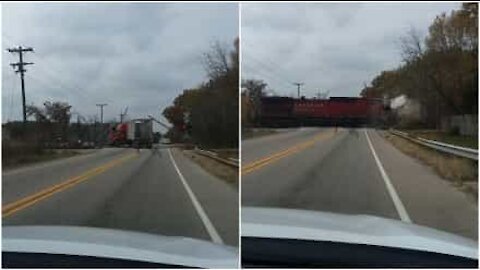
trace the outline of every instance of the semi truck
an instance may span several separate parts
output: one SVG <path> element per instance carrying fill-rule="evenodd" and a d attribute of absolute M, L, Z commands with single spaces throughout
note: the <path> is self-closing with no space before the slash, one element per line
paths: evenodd
<path fill-rule="evenodd" d="M 113 146 L 124 146 L 146 148 L 151 148 L 153 144 L 153 127 L 151 119 L 134 119 L 125 123 L 121 123 L 111 128 L 109 136 L 110 144 Z"/>

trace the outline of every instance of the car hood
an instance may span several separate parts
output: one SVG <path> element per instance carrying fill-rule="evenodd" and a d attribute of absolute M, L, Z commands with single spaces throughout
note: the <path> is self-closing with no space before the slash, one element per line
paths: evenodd
<path fill-rule="evenodd" d="M 75 255 L 92 256 L 140 261 L 165 264 L 206 268 L 238 268 L 238 249 L 233 247 L 220 245 L 201 240 L 184 237 L 165 236 L 136 232 L 86 227 L 66 226 L 3 226 L 2 231 L 2 251 Z"/>
<path fill-rule="evenodd" d="M 434 229 L 390 219 L 366 215 L 351 215 L 302 210 L 270 208 L 242 207 L 242 224 L 241 229 L 242 237 L 252 237 L 286 239 L 293 239 L 337 242 L 383 246 L 425 251 L 478 259 L 478 242 L 459 236 Z"/>

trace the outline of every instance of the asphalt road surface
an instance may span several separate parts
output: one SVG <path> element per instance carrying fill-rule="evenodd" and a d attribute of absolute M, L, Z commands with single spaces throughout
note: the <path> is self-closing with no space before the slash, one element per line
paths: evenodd
<path fill-rule="evenodd" d="M 237 247 L 238 239 L 238 191 L 226 183 L 216 178 L 188 159 L 178 149 L 163 147 L 157 149 L 142 149 L 139 153 L 134 149 L 125 149 L 105 148 L 92 153 L 3 172 L 3 194 L 2 209 L 3 225 L 68 225 L 109 228 L 173 236 L 182 236 L 202 239 Z"/>
<path fill-rule="evenodd" d="M 434 171 L 420 162 L 402 153 L 380 135 L 381 131 L 371 129 L 319 128 L 299 128 L 286 132 L 242 141 L 242 205 L 253 206 L 291 208 L 351 214 L 366 214 L 401 220 L 427 226 L 465 236 L 477 240 L 478 236 L 478 208 L 476 202 L 453 186 L 452 184 L 436 175 Z"/>

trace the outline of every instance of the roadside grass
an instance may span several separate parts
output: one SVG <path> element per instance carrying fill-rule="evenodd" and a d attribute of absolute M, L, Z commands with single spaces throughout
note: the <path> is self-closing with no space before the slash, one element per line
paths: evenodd
<path fill-rule="evenodd" d="M 404 130 L 407 132 L 415 136 L 420 137 L 426 139 L 434 140 L 450 144 L 477 149 L 478 149 L 478 136 L 469 136 L 455 135 L 449 134 L 445 132 L 441 132 L 436 130 Z"/>
<path fill-rule="evenodd" d="M 385 132 L 384 137 L 402 152 L 419 160 L 434 169 L 437 174 L 443 178 L 451 182 L 456 187 L 461 190 L 474 196 L 477 201 L 478 187 L 478 162 L 464 158 L 456 157 L 441 153 L 432 149 L 429 149 L 423 146 L 416 144 L 398 136 Z"/>
<path fill-rule="evenodd" d="M 5 170 L 17 168 L 25 165 L 57 159 L 69 157 L 79 154 L 79 152 L 67 149 L 58 150 L 52 149 L 46 149 L 42 148 L 35 144 L 31 143 L 20 142 L 12 141 L 2 141 L 2 168 Z"/>
<path fill-rule="evenodd" d="M 222 158 L 226 159 L 230 158 L 237 159 L 239 158 L 239 153 L 238 149 L 216 149 L 215 151 L 221 159 Z"/>
<path fill-rule="evenodd" d="M 239 178 L 238 175 L 238 169 L 227 165 L 217 161 L 211 158 L 196 154 L 193 150 L 183 150 L 182 152 L 185 156 L 191 160 L 196 163 L 208 172 L 238 189 Z M 237 151 L 237 157 L 238 155 L 238 149 Z"/>
<path fill-rule="evenodd" d="M 278 132 L 276 130 L 268 128 L 248 128 L 242 127 L 242 140 L 246 140 L 259 137 L 271 135 L 275 134 Z"/>

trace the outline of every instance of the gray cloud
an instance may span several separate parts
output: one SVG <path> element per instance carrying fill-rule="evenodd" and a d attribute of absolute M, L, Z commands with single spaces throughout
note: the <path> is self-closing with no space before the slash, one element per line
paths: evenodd
<path fill-rule="evenodd" d="M 35 53 L 27 53 L 26 59 L 36 64 L 28 67 L 26 83 L 27 87 L 27 103 L 41 104 L 44 100 L 60 100 L 70 102 L 76 111 L 86 116 L 92 116 L 98 113 L 95 103 L 103 102 L 109 103 L 105 110 L 105 119 L 110 120 L 118 116 L 122 107 L 129 106 L 129 117 L 143 117 L 149 114 L 160 115 L 160 109 L 168 106 L 183 89 L 196 86 L 207 78 L 200 60 L 202 54 L 209 50 L 210 45 L 217 40 L 231 45 L 238 34 L 238 9 L 236 3 L 212 4 L 143 3 L 110 4 L 106 3 L 20 3 L 3 4 L 2 21 L 2 48 L 21 45 L 35 47 Z M 2 88 L 2 121 L 21 118 L 19 79 L 7 65 L 17 60 L 17 56 L 3 53 Z"/>
<path fill-rule="evenodd" d="M 328 4 L 322 3 L 268 4 L 244 3 L 242 7 L 242 78 L 253 78 L 264 79 L 278 95 L 296 95 L 296 88 L 291 82 L 301 81 L 305 82 L 303 95 L 312 96 L 317 92 L 329 90 L 331 96 L 357 96 L 364 83 L 370 82 L 380 71 L 398 66 L 401 62 L 400 56 L 399 39 L 413 26 L 425 35 L 435 16 L 459 8 L 460 3 L 394 3 L 388 4 L 382 3 L 356 4 L 346 3 Z"/>

